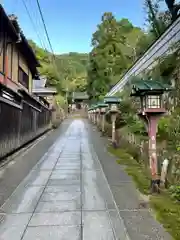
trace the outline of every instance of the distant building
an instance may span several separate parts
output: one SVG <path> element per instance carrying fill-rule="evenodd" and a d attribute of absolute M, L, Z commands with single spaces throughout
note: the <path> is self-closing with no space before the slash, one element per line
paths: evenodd
<path fill-rule="evenodd" d="M 8 16 L 5 12 L 1 4 L 0 5 L 0 82 L 12 89 L 16 91 L 21 89 L 30 93 L 32 92 L 32 79 L 37 77 L 38 74 L 37 69 L 40 65 L 34 53 L 27 40 L 23 34 L 18 24 L 17 19 L 14 15 Z"/>
<path fill-rule="evenodd" d="M 57 94 L 57 90 L 54 88 L 52 88 L 46 87 L 47 78 L 44 76 L 40 76 L 39 79 L 35 80 L 33 80 L 33 86 L 32 93 L 38 97 L 42 97 L 47 100 L 50 104 L 51 108 L 56 105 L 55 100 L 55 95 Z"/>
<path fill-rule="evenodd" d="M 88 103 L 89 97 L 86 92 L 73 92 L 72 95 L 73 109 L 76 105 L 76 108 L 80 109 L 81 108 L 86 107 L 87 103 Z"/>

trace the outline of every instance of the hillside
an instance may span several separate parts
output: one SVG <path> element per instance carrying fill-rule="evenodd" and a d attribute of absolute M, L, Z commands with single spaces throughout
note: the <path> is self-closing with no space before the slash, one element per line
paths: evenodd
<path fill-rule="evenodd" d="M 86 87 L 86 81 L 87 75 L 86 71 L 88 60 L 88 54 L 84 53 L 77 53 L 71 52 L 67 54 L 57 55 L 55 55 L 55 61 L 53 61 L 54 56 L 52 54 L 36 45 L 32 40 L 28 40 L 33 49 L 37 57 L 40 62 L 41 66 L 39 69 L 39 71 L 42 75 L 46 75 L 48 79 L 47 85 L 56 87 L 59 93 L 59 94 L 64 95 L 66 91 L 70 92 L 78 90 L 79 91 L 84 91 Z"/>

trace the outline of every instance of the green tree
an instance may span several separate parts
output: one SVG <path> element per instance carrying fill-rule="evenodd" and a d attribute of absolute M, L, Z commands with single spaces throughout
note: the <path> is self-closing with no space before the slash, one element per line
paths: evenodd
<path fill-rule="evenodd" d="M 147 21 L 149 25 L 150 29 L 150 31 L 154 34 L 155 38 L 157 38 L 161 35 L 162 31 L 160 22 L 158 20 L 158 16 L 160 5 L 159 7 L 159 2 L 156 0 L 145 0 L 145 6 L 147 17 Z"/>
<path fill-rule="evenodd" d="M 89 63 L 87 69 L 87 88 L 89 95 L 93 98 L 97 99 L 101 95 L 103 95 L 117 82 L 132 63 L 138 58 L 139 54 L 137 51 L 137 46 L 140 40 L 146 34 L 139 28 L 133 26 L 129 20 L 124 18 L 119 21 L 115 19 L 112 13 L 104 13 L 102 17 L 101 22 L 97 27 L 96 31 L 92 37 L 92 44 L 93 48 L 89 56 Z"/>
<path fill-rule="evenodd" d="M 93 49 L 89 55 L 88 78 L 87 89 L 88 87 L 88 92 L 91 96 L 96 98 L 98 96 L 106 93 L 109 89 L 112 83 L 115 76 L 123 71 L 127 66 L 126 60 L 122 54 L 121 45 L 125 43 L 125 37 L 121 34 L 121 30 L 118 22 L 115 18 L 109 11 L 103 14 L 101 21 L 92 37 L 92 43 Z"/>

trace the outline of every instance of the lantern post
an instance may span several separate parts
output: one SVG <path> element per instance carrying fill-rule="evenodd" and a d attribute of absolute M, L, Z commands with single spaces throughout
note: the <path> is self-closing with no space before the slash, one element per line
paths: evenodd
<path fill-rule="evenodd" d="M 88 118 L 91 122 L 92 118 L 92 110 L 91 106 L 88 110 Z"/>
<path fill-rule="evenodd" d="M 96 123 L 98 127 L 100 120 L 100 109 L 97 103 L 96 107 L 95 112 L 96 110 Z"/>
<path fill-rule="evenodd" d="M 92 123 L 93 120 L 93 111 L 91 107 L 90 114 L 90 119 Z"/>
<path fill-rule="evenodd" d="M 151 174 L 151 191 L 154 192 L 158 192 L 159 194 L 160 180 L 160 175 L 158 169 L 158 164 L 156 152 L 156 137 L 158 122 L 159 119 L 166 114 L 166 109 L 164 108 L 163 93 L 171 90 L 171 87 L 169 85 L 163 84 L 158 81 L 148 80 L 147 81 L 143 80 L 136 81 L 132 87 L 132 89 L 131 96 L 138 97 L 140 100 L 140 109 L 138 112 L 139 117 L 143 120 L 147 128 L 149 139 L 149 162 Z"/>
<path fill-rule="evenodd" d="M 91 113 L 91 119 L 92 123 L 96 124 L 95 123 L 95 105 L 91 105 L 90 109 Z"/>
<path fill-rule="evenodd" d="M 105 128 L 105 117 L 106 109 L 108 108 L 108 104 L 102 103 L 98 103 L 98 105 L 100 117 L 101 118 L 99 124 L 102 126 L 100 126 L 102 133 L 103 134 L 104 134 Z"/>
<path fill-rule="evenodd" d="M 94 124 L 97 124 L 97 116 L 96 109 L 96 105 L 94 105 L 94 111 L 93 109 L 94 113 Z"/>
<path fill-rule="evenodd" d="M 110 97 L 105 97 L 104 99 L 104 103 L 108 104 L 109 105 L 109 109 L 108 113 L 109 112 L 111 116 L 112 128 L 112 144 L 115 149 L 117 147 L 116 140 L 116 126 L 115 126 L 117 115 L 119 113 L 118 106 L 119 102 L 120 104 L 120 99 L 118 97 L 114 97 L 108 96 Z"/>

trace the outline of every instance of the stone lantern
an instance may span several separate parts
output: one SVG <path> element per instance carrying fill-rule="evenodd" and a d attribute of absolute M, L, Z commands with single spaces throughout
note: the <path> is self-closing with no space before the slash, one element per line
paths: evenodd
<path fill-rule="evenodd" d="M 96 110 L 94 105 L 93 108 L 93 123 L 96 124 Z"/>
<path fill-rule="evenodd" d="M 88 119 L 91 120 L 92 118 L 91 113 L 92 115 L 92 109 L 90 107 L 88 110 Z"/>
<path fill-rule="evenodd" d="M 95 124 L 96 121 L 95 116 L 95 111 L 96 113 L 95 109 L 95 105 L 91 105 L 91 106 L 88 111 L 89 113 L 90 111 L 90 117 L 91 121 Z"/>
<path fill-rule="evenodd" d="M 106 109 L 108 108 L 108 104 L 102 103 L 98 103 L 98 107 L 100 110 L 100 112 L 99 113 L 102 118 L 101 121 L 101 130 L 103 135 L 104 133 L 105 127 L 104 129 L 105 125 L 104 127 L 105 121 L 105 117 Z"/>
<path fill-rule="evenodd" d="M 96 121 L 97 126 L 98 125 L 100 120 L 100 109 L 98 105 L 98 103 L 95 107 Z"/>
<path fill-rule="evenodd" d="M 93 121 L 93 109 L 91 108 L 90 113 L 90 117 L 92 123 Z"/>
<path fill-rule="evenodd" d="M 120 99 L 118 97 L 114 97 L 108 96 L 110 97 L 105 97 L 104 99 L 104 103 L 108 104 L 109 108 L 109 112 L 111 116 L 112 128 L 112 143 L 115 148 L 116 146 L 116 136 L 115 125 L 117 114 L 119 113 L 118 106 L 119 102 L 120 104 Z"/>
<path fill-rule="evenodd" d="M 88 115 L 91 122 L 92 120 L 92 110 L 91 109 L 87 112 L 90 113 Z"/>
<path fill-rule="evenodd" d="M 152 192 L 159 192 L 160 181 L 160 177 L 158 171 L 158 165 L 156 153 L 156 137 L 158 121 L 162 116 L 166 114 L 166 110 L 164 106 L 163 96 L 164 92 L 170 91 L 171 87 L 170 86 L 157 81 L 149 80 L 146 81 L 142 80 L 138 80 L 132 87 L 132 89 L 131 96 L 138 97 L 140 100 L 140 108 L 138 112 L 139 117 L 145 122 L 147 128 L 149 139 L 149 162 L 151 173 L 152 178 L 151 183 L 151 188 Z"/>

